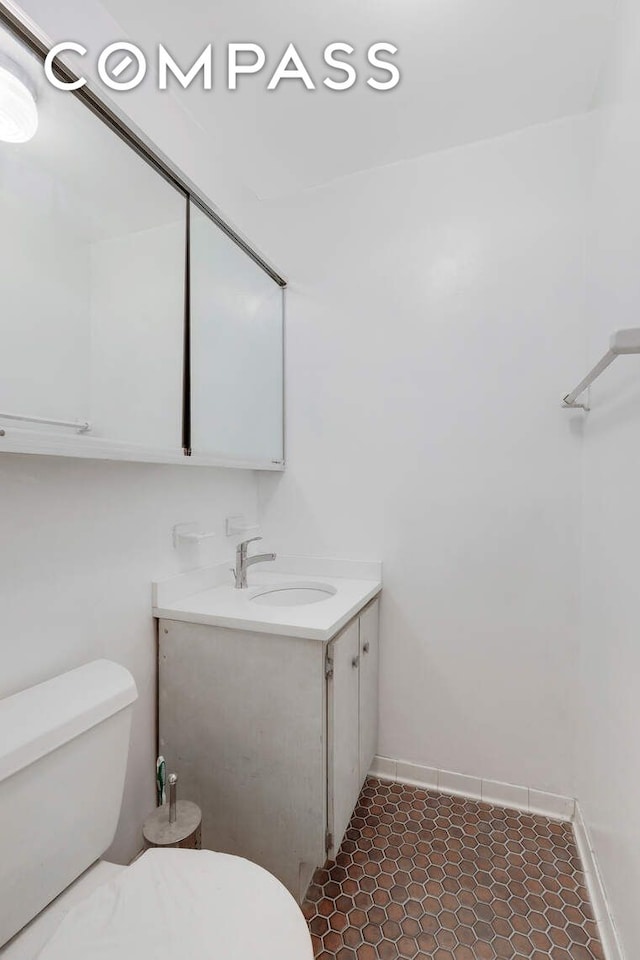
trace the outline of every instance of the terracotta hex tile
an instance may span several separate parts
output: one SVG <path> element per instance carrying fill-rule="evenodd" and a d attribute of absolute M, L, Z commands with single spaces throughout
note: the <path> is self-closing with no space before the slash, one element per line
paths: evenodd
<path fill-rule="evenodd" d="M 412 958 L 416 956 L 418 949 L 415 938 L 404 936 L 402 936 L 398 942 L 398 948 L 400 956 L 404 958 Z"/>
<path fill-rule="evenodd" d="M 511 938 L 511 942 L 517 953 L 529 957 L 533 952 L 534 948 L 531 942 L 528 938 L 521 934 L 516 933 Z"/>
<path fill-rule="evenodd" d="M 528 916 L 514 915 L 513 920 L 513 926 L 515 931 L 521 934 L 527 935 L 531 932 L 532 926 L 529 919 L 529 914 L 526 915 Z"/>
<path fill-rule="evenodd" d="M 494 932 L 490 924 L 484 921 L 477 921 L 473 926 L 473 930 L 478 940 L 489 942 L 494 938 Z"/>
<path fill-rule="evenodd" d="M 495 950 L 491 944 L 484 942 L 476 942 L 473 948 L 474 954 L 477 960 L 495 960 L 496 956 Z"/>
<path fill-rule="evenodd" d="M 436 917 L 429 914 L 425 914 L 420 918 L 419 923 L 422 931 L 426 933 L 432 934 L 439 929 L 439 923 Z"/>
<path fill-rule="evenodd" d="M 417 919 L 421 917 L 424 911 L 423 905 L 420 901 L 410 900 L 404 904 L 404 913 L 410 918 Z"/>
<path fill-rule="evenodd" d="M 319 916 L 314 916 L 309 922 L 309 929 L 313 935 L 320 936 L 326 932 L 328 928 L 328 922 L 326 918 Z"/>
<path fill-rule="evenodd" d="M 454 950 L 454 954 L 455 960 L 475 960 L 473 953 L 469 947 L 464 945 L 458 945 Z"/>
<path fill-rule="evenodd" d="M 565 919 L 560 911 L 553 909 L 547 909 L 546 916 L 549 926 L 556 928 L 563 928 L 566 922 Z"/>
<path fill-rule="evenodd" d="M 471 946 L 476 943 L 476 936 L 471 927 L 461 926 L 456 929 L 456 933 L 459 943 L 467 946 Z"/>
<path fill-rule="evenodd" d="M 597 940 L 599 936 L 598 928 L 596 923 L 591 920 L 586 920 L 583 925 L 585 930 L 587 934 L 591 940 Z"/>
<path fill-rule="evenodd" d="M 344 945 L 343 940 L 339 933 L 330 930 L 322 939 L 322 945 L 325 950 L 331 954 L 334 954 Z"/>
<path fill-rule="evenodd" d="M 543 912 L 533 905 L 530 900 L 528 902 L 530 909 L 529 913 L 527 914 L 527 918 L 532 928 L 543 931 L 548 929 L 549 925 L 548 921 Z"/>
<path fill-rule="evenodd" d="M 378 947 L 378 956 L 379 960 L 397 960 L 397 948 L 396 944 L 390 941 L 382 941 Z"/>
<path fill-rule="evenodd" d="M 384 908 L 377 906 L 375 906 L 370 908 L 367 912 L 369 922 L 374 924 L 381 925 L 386 919 L 386 914 Z"/>
<path fill-rule="evenodd" d="M 405 915 L 405 911 L 402 905 L 394 902 L 388 904 L 386 909 L 386 913 L 389 919 L 396 921 L 402 920 Z"/>
<path fill-rule="evenodd" d="M 476 919 L 476 917 L 473 911 L 466 907 L 461 907 L 456 912 L 456 914 L 459 924 L 468 926 L 472 926 Z"/>
<path fill-rule="evenodd" d="M 490 903 L 482 902 L 477 902 L 474 907 L 474 912 L 477 919 L 482 921 L 489 922 L 494 918 L 494 912 Z"/>
<path fill-rule="evenodd" d="M 377 960 L 377 954 L 374 948 L 367 944 L 363 944 L 358 947 L 357 952 L 357 956 L 358 960 Z"/>
<path fill-rule="evenodd" d="M 539 931 L 531 931 L 530 939 L 536 950 L 549 954 L 552 946 L 552 943 L 547 933 Z"/>
<path fill-rule="evenodd" d="M 357 928 L 361 928 L 365 926 L 367 922 L 367 916 L 362 909 L 355 909 L 350 911 L 347 918 L 350 926 Z"/>
<path fill-rule="evenodd" d="M 515 950 L 510 941 L 499 937 L 493 941 L 492 946 L 495 951 L 497 957 L 501 960 L 511 960 L 515 955 Z"/>
<path fill-rule="evenodd" d="M 368 924 L 362 929 L 362 934 L 365 941 L 374 944 L 378 943 L 382 938 L 381 930 L 379 926 L 374 924 Z"/>
<path fill-rule="evenodd" d="M 426 954 L 431 955 L 435 950 L 437 946 L 435 938 L 431 933 L 420 933 L 416 939 L 419 950 Z"/>
<path fill-rule="evenodd" d="M 362 939 L 360 929 L 355 927 L 347 926 L 342 934 L 342 942 L 347 946 L 353 948 L 358 947 L 361 943 Z"/>
<path fill-rule="evenodd" d="M 385 938 L 395 942 L 399 939 L 401 932 L 400 924 L 392 920 L 386 920 L 382 925 L 382 932 Z"/>
<path fill-rule="evenodd" d="M 513 917 L 513 912 L 510 907 L 508 900 L 495 900 L 492 904 L 493 911 L 496 916 L 506 919 L 509 919 Z"/>
<path fill-rule="evenodd" d="M 401 923 L 401 928 L 404 935 L 411 937 L 415 939 L 420 932 L 420 926 L 416 919 L 407 916 Z"/>
<path fill-rule="evenodd" d="M 332 929 L 336 931 L 343 931 L 348 925 L 348 920 L 346 915 L 339 912 L 334 912 L 329 918 L 329 924 Z"/>
<path fill-rule="evenodd" d="M 327 917 L 334 911 L 334 905 L 333 900 L 324 897 L 316 904 L 316 911 L 320 916 Z"/>
<path fill-rule="evenodd" d="M 341 894 L 343 895 L 338 896 L 335 902 L 336 909 L 342 913 L 346 913 L 354 906 L 353 901 L 351 897 Z"/>
<path fill-rule="evenodd" d="M 505 919 L 497 917 L 493 920 L 491 925 L 495 934 L 498 936 L 505 938 L 509 938 L 514 930 L 513 925 Z"/>
<path fill-rule="evenodd" d="M 449 911 L 443 911 L 438 918 L 440 922 L 441 927 L 450 930 L 454 929 L 457 925 L 457 919 L 455 915 Z"/>
<path fill-rule="evenodd" d="M 366 781 L 336 861 L 317 871 L 301 908 L 311 931 L 315 960 L 506 960 L 604 960 L 570 825 L 473 801 L 370 778 Z"/>

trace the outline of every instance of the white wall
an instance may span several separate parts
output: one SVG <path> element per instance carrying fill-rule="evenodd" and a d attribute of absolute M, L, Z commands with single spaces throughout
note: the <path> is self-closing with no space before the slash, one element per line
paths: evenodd
<path fill-rule="evenodd" d="M 286 202 L 265 204 L 263 238 L 292 281 L 287 310 L 287 474 L 260 479 L 265 531 L 285 551 L 383 559 L 384 575 L 380 752 L 385 755 L 567 794 L 575 791 L 572 772 L 578 576 L 580 442 L 559 402 L 583 366 L 583 209 L 586 195 L 588 130 L 581 118 L 354 176 Z"/>
<path fill-rule="evenodd" d="M 3 616 L 0 637 L 0 698 L 97 657 L 109 657 L 130 668 L 140 690 L 134 720 L 127 784 L 119 831 L 110 857 L 124 863 L 140 849 L 142 820 L 154 806 L 155 740 L 155 628 L 151 613 L 151 580 L 230 555 L 224 536 L 224 516 L 236 513 L 256 514 L 256 475 L 246 471 L 82 461 L 0 454 L 0 525 L 3 547 L 0 553 L 0 608 Z M 206 545 L 186 546 L 175 552 L 170 536 L 173 523 L 198 519 L 206 530 L 218 530 L 220 537 Z"/>
<path fill-rule="evenodd" d="M 578 794 L 596 851 L 620 938 L 629 959 L 640 953 L 640 699 L 640 613 L 638 603 L 640 504 L 640 357 L 620 358 L 591 389 L 592 410 L 585 423 L 584 520 L 581 656 L 581 687 L 584 695 L 578 761 Z M 635 2 L 623 2 L 620 7 L 619 34 L 606 70 L 600 96 L 600 110 L 594 118 L 598 147 L 588 259 L 589 360 L 595 362 L 605 351 L 612 330 L 640 325 L 640 10 Z"/>

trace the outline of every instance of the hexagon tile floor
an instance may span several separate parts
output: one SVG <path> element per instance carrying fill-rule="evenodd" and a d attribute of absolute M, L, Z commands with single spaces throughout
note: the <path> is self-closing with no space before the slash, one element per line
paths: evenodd
<path fill-rule="evenodd" d="M 465 799 L 370 778 L 366 781 L 336 861 L 316 872 L 302 908 L 313 938 L 316 960 L 401 960 L 405 958 L 429 958 L 435 960 L 548 960 L 602 960 L 603 955 L 570 825 Z"/>

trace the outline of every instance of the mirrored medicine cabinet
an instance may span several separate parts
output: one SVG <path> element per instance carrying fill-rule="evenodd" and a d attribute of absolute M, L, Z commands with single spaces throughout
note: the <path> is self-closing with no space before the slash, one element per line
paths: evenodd
<path fill-rule="evenodd" d="M 0 86 L 6 73 L 33 94 L 37 110 L 37 130 L 25 141 L 0 140 L 0 451 L 192 464 L 215 464 L 277 470 L 283 468 L 283 354 L 284 280 L 219 217 L 189 183 L 86 87 L 73 93 L 56 89 L 45 81 L 42 66 L 45 43 L 0 7 Z"/>

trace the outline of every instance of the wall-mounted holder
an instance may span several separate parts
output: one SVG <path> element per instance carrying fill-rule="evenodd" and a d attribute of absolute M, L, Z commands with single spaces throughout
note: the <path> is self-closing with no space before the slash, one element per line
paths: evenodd
<path fill-rule="evenodd" d="M 184 522 L 176 524 L 172 529 L 173 547 L 177 548 L 182 544 L 186 543 L 190 544 L 199 543 L 217 536 L 216 532 L 203 533 L 198 531 L 199 523 L 195 522 Z"/>
<path fill-rule="evenodd" d="M 227 517 L 225 523 L 225 531 L 227 537 L 237 537 L 235 536 L 249 537 L 259 535 L 261 531 L 259 525 L 247 525 L 245 515 L 234 515 L 236 516 Z"/>
<path fill-rule="evenodd" d="M 616 331 L 611 338 L 609 350 L 584 379 L 579 383 L 577 387 L 563 398 L 563 406 L 567 408 L 582 409 L 587 413 L 590 409 L 588 398 L 585 403 L 577 403 L 577 399 L 604 370 L 620 355 L 636 354 L 640 353 L 640 327 Z"/>

